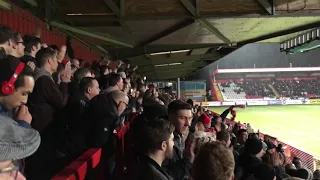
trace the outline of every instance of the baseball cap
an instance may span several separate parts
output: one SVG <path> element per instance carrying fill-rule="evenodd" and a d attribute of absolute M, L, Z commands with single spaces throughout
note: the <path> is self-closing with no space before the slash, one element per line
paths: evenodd
<path fill-rule="evenodd" d="M 0 116 L 0 161 L 15 160 L 17 160 L 25 158 L 33 154 L 38 148 L 41 140 L 40 135 L 37 131 L 31 128 L 26 128 L 22 127 L 17 123 L 13 120 L 8 117 L 4 116 Z"/>

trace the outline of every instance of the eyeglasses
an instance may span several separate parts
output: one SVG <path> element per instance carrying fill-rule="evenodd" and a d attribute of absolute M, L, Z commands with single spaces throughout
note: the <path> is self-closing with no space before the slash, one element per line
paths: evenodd
<path fill-rule="evenodd" d="M 19 161 L 17 160 L 14 161 L 13 160 L 10 166 L 6 168 L 0 169 L 0 174 L 4 174 L 9 175 L 9 176 L 15 178 L 13 179 L 17 179 L 17 178 L 19 171 Z"/>

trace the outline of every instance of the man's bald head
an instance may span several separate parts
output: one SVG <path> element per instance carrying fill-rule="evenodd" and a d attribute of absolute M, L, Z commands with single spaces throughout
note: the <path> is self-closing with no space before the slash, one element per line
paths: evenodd
<path fill-rule="evenodd" d="M 111 91 L 111 95 L 114 101 L 116 102 L 119 114 L 120 116 L 121 114 L 127 107 L 129 100 L 128 96 L 124 92 L 117 90 L 112 92 Z"/>

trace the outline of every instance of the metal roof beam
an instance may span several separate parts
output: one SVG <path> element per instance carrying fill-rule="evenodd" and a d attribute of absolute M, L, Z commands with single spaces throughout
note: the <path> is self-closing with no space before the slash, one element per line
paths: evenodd
<path fill-rule="evenodd" d="M 225 36 L 216 28 L 208 21 L 206 19 L 202 18 L 200 18 L 198 12 L 200 12 L 196 9 L 199 7 L 195 7 L 191 4 L 190 0 L 180 0 L 180 1 L 188 11 L 192 14 L 195 19 L 201 26 L 205 28 L 210 32 L 227 44 L 231 44 L 231 41 Z"/>
<path fill-rule="evenodd" d="M 274 15 L 275 13 L 275 8 L 274 3 L 275 5 L 274 0 L 270 0 L 270 1 L 268 0 L 255 0 L 265 9 L 265 11 L 269 13 L 267 14 Z M 271 1 L 271 3 L 269 2 Z"/>
<path fill-rule="evenodd" d="M 123 19 L 123 18 L 125 14 L 125 0 L 121 0 L 120 3 L 120 8 L 111 0 L 104 0 L 105 4 L 114 12 L 119 19 L 118 20 L 121 25 L 125 30 L 126 31 L 131 34 L 132 33 L 128 25 Z"/>
<path fill-rule="evenodd" d="M 5 10 L 10 11 L 12 10 L 12 5 L 9 3 L 3 0 L 0 0 L 0 8 Z"/>
<path fill-rule="evenodd" d="M 315 22 L 310 24 L 307 24 L 302 26 L 296 27 L 293 28 L 280 31 L 269 34 L 254 38 L 237 43 L 238 46 L 242 46 L 248 44 L 257 42 L 265 40 L 282 36 L 289 34 L 290 34 L 294 33 L 311 29 L 315 28 L 320 27 L 320 21 Z"/>
<path fill-rule="evenodd" d="M 195 22 L 193 19 L 188 19 L 186 20 L 176 24 L 171 27 L 170 27 L 146 40 L 141 42 L 138 46 L 145 46 L 162 38 L 175 32 L 192 24 Z"/>
<path fill-rule="evenodd" d="M 61 29 L 72 32 L 87 36 L 101 40 L 112 43 L 118 45 L 127 47 L 131 48 L 135 47 L 134 46 L 128 43 L 117 40 L 113 38 L 107 37 L 90 32 L 73 27 L 56 21 L 52 21 L 48 23 L 50 24 L 50 25 L 59 29 Z"/>

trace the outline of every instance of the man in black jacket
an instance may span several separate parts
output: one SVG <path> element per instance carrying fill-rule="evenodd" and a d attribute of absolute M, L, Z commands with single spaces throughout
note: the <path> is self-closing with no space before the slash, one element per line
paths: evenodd
<path fill-rule="evenodd" d="M 109 177 L 113 172 L 115 165 L 113 146 L 113 141 L 112 141 L 114 129 L 121 124 L 120 120 L 120 116 L 124 111 L 127 107 L 129 99 L 127 95 L 121 91 L 114 91 L 108 94 L 103 93 L 98 95 L 92 99 L 88 108 L 84 111 L 82 118 L 78 122 L 74 128 L 69 130 L 66 139 L 65 146 L 59 148 L 59 151 L 66 155 L 70 157 L 69 159 L 75 158 L 89 148 L 102 148 L 103 151 L 102 156 L 103 160 L 107 161 L 109 170 L 108 173 Z"/>
<path fill-rule="evenodd" d="M 142 145 L 141 150 L 143 150 L 144 155 L 140 156 L 140 161 L 138 165 L 137 173 L 135 177 L 136 180 L 170 180 L 172 179 L 161 166 L 165 159 L 171 159 L 173 155 L 174 135 L 173 136 L 174 127 L 169 121 L 161 119 L 156 119 L 148 122 L 142 129 L 140 133 L 140 139 L 144 139 L 144 143 L 140 144 Z"/>
<path fill-rule="evenodd" d="M 188 135 L 192 119 L 193 118 L 192 107 L 191 105 L 181 100 L 177 100 L 170 103 L 168 107 L 168 117 L 170 122 L 175 126 L 174 137 L 174 150 L 172 159 L 164 162 L 163 166 L 166 170 L 168 174 L 174 178 L 174 180 L 183 180 L 190 179 L 190 173 L 191 167 L 195 157 L 194 149 L 187 150 L 188 156 L 185 156 L 185 141 Z"/>
<path fill-rule="evenodd" d="M 75 95 L 70 97 L 66 106 L 63 112 L 67 116 L 65 122 L 67 126 L 67 129 L 73 129 L 73 127 L 79 120 L 83 114 L 86 108 L 88 108 L 90 100 L 92 99 L 99 94 L 100 90 L 98 81 L 94 78 L 90 77 L 85 77 L 81 79 L 79 87 L 79 92 L 76 92 Z"/>
<path fill-rule="evenodd" d="M 57 135 L 61 129 L 59 121 L 54 117 L 59 110 L 63 109 L 66 104 L 68 96 L 68 83 L 70 82 L 71 74 L 71 68 L 69 64 L 62 73 L 60 85 L 57 85 L 52 78 L 52 74 L 57 71 L 58 63 L 57 54 L 52 48 L 42 48 L 37 54 L 36 58 L 41 68 L 36 69 L 35 78 L 36 83 L 33 91 L 30 95 L 28 102 L 28 106 L 33 119 L 31 125 L 32 127 L 40 132 L 41 136 L 41 144 L 38 150 L 28 161 L 29 165 L 26 169 L 27 179 L 50 179 L 56 169 L 55 168 L 57 154 L 55 149 L 57 137 Z M 48 164 L 48 166 L 43 166 L 43 164 Z"/>

